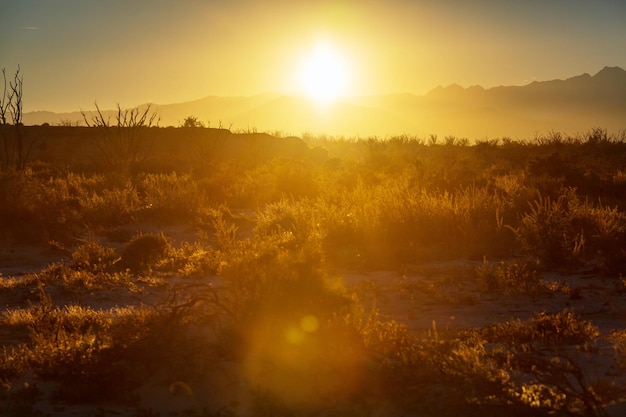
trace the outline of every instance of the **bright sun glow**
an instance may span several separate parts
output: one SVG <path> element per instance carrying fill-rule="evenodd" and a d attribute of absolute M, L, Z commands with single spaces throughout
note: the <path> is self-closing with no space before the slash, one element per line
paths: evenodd
<path fill-rule="evenodd" d="M 345 95 L 348 91 L 348 85 L 350 76 L 347 64 L 341 54 L 329 42 L 320 42 L 301 63 L 298 72 L 298 90 L 319 104 L 326 105 Z"/>

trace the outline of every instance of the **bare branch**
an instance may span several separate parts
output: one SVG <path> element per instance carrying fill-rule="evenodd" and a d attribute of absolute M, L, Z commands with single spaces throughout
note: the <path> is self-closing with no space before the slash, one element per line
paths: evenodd
<path fill-rule="evenodd" d="M 2 143 L 2 158 L 0 162 L 2 169 L 13 169 L 20 170 L 24 168 L 29 157 L 33 146 L 36 139 L 32 139 L 27 143 L 22 127 L 23 107 L 23 78 L 19 64 L 12 80 L 9 81 L 7 89 L 6 70 L 2 69 L 3 92 L 0 98 L 0 140 Z M 10 125 L 7 119 L 7 113 L 10 117 Z"/>
<path fill-rule="evenodd" d="M 7 105 L 6 101 L 7 97 L 6 72 L 4 68 L 2 69 L 3 83 L 3 93 L 1 97 L 0 98 L 0 122 L 3 126 L 7 124 L 6 117 Z"/>
<path fill-rule="evenodd" d="M 114 116 L 115 122 L 111 123 L 111 116 L 105 117 L 103 112 L 96 103 L 96 114 L 89 116 L 86 112 L 80 111 L 87 126 L 104 128 L 96 143 L 102 159 L 105 164 L 115 168 L 129 171 L 147 158 L 151 148 L 150 141 L 137 129 L 153 126 L 158 115 L 151 111 L 152 107 L 149 103 L 143 111 L 138 107 L 124 110 L 118 102 Z"/>
<path fill-rule="evenodd" d="M 19 64 L 17 70 L 14 76 L 14 80 L 9 82 L 10 91 L 8 101 L 9 110 L 11 114 L 13 125 L 18 125 L 22 123 L 22 114 L 23 96 L 22 94 L 23 78 L 20 74 L 20 68 Z"/>

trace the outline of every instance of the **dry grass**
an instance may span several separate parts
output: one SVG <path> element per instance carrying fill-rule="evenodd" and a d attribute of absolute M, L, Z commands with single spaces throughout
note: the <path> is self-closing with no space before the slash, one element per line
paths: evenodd
<path fill-rule="evenodd" d="M 308 138 L 310 144 L 326 148 L 330 159 L 236 160 L 219 164 L 212 159 L 210 170 L 199 172 L 197 161 L 177 167 L 170 173 L 153 172 L 136 160 L 133 171 L 112 177 L 77 167 L 58 167 L 36 162 L 28 169 L 0 174 L 0 223 L 12 241 L 49 244 L 62 251 L 65 258 L 21 277 L 0 276 L 0 295 L 6 306 L 0 318 L 0 333 L 5 348 L 0 356 L 0 380 L 4 385 L 2 413 L 38 413 L 31 405 L 44 399 L 67 403 L 108 401 L 142 410 L 137 388 L 159 383 L 196 401 L 189 414 L 243 415 L 241 402 L 213 407 L 219 399 L 197 393 L 225 390 L 227 379 L 244 392 L 252 415 L 461 415 L 606 415 L 604 405 L 625 398 L 613 378 L 593 378 L 585 369 L 586 358 L 610 344 L 615 364 L 624 369 L 624 328 L 605 334 L 593 323 L 568 309 L 553 313 L 539 312 L 527 320 L 508 320 L 480 328 L 438 330 L 435 322 L 429 332 L 414 332 L 398 321 L 383 320 L 375 303 L 389 292 L 432 306 L 472 306 L 486 296 L 520 301 L 569 292 L 571 302 L 577 290 L 543 280 L 545 271 L 593 271 L 612 281 L 616 294 L 623 294 L 626 229 L 623 173 L 624 143 L 596 131 L 574 141 L 555 135 L 533 143 L 499 140 L 470 146 L 465 140 L 448 137 L 442 145 L 417 138 L 357 141 Z M 341 282 L 345 270 L 370 271 L 380 269 L 424 272 L 424 280 L 399 279 L 354 290 Z M 486 260 L 474 268 L 428 272 L 420 263 L 459 259 Z M 197 239 L 182 242 L 161 231 L 173 223 L 197 229 Z M 134 231 L 119 242 L 106 242 L 106 235 L 121 229 Z M 227 364 L 234 364 L 238 371 L 208 378 Z M 52 383 L 51 393 L 34 387 Z"/>

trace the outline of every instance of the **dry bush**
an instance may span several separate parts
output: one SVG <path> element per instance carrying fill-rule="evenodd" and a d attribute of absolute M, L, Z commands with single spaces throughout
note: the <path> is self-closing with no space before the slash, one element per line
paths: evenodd
<path fill-rule="evenodd" d="M 187 175 L 179 175 L 175 172 L 168 174 L 148 174 L 141 176 L 137 183 L 137 189 L 142 198 L 142 218 L 149 219 L 155 219 L 172 223 L 184 223 L 186 219 L 193 218 L 199 210 L 208 203 L 207 198 L 198 187 L 198 182 Z"/>
<path fill-rule="evenodd" d="M 554 314 L 543 312 L 537 313 L 531 318 L 526 321 L 516 320 L 494 325 L 486 329 L 486 338 L 493 343 L 503 343 L 521 351 L 535 350 L 550 347 L 572 345 L 584 346 L 595 342 L 600 336 L 599 330 L 590 322 L 582 319 L 569 310 L 564 310 Z"/>
<path fill-rule="evenodd" d="M 626 369 L 626 329 L 622 329 L 613 331 L 608 337 L 609 342 L 611 342 L 613 346 L 615 351 L 616 361 L 622 369 Z"/>
<path fill-rule="evenodd" d="M 94 274 L 112 272 L 116 263 L 120 260 L 114 248 L 104 246 L 94 239 L 90 239 L 76 248 L 72 253 L 72 259 L 71 268 L 78 270 L 84 270 Z"/>
<path fill-rule="evenodd" d="M 520 294 L 535 295 L 544 288 L 539 271 L 539 266 L 537 262 L 527 261 L 518 261 L 508 262 L 502 261 L 496 264 L 489 263 L 485 257 L 483 265 L 475 268 L 474 273 L 477 280 L 482 290 L 488 292 L 510 294 Z"/>
<path fill-rule="evenodd" d="M 573 189 L 562 189 L 559 197 L 555 200 L 539 195 L 537 199 L 529 203 L 529 210 L 523 215 L 519 227 L 512 228 L 525 254 L 541 260 L 548 267 L 566 266 L 570 268 L 590 263 L 612 272 L 618 272 L 620 268 L 616 265 L 622 262 L 626 255 L 621 244 L 626 240 L 626 216 L 616 208 L 596 207 L 587 201 L 581 201 Z"/>
<path fill-rule="evenodd" d="M 79 234 L 84 223 L 92 230 L 153 218 L 177 221 L 191 217 L 200 230 L 201 241 L 175 247 L 164 234 L 137 235 L 118 253 L 93 240 L 76 248 L 67 264 L 54 264 L 36 274 L 2 280 L 2 293 L 15 304 L 0 318 L 0 326 L 26 338 L 0 354 L 0 379 L 8 384 L 20 375 L 34 375 L 58 381 L 57 398 L 67 401 L 107 399 L 132 403 L 132 388 L 152 378 L 194 388 L 220 360 L 234 361 L 243 367 L 256 395 L 252 408 L 257 415 L 383 414 L 458 415 L 603 415 L 602 405 L 614 398 L 610 386 L 589 379 L 578 364 L 578 355 L 593 351 L 600 336 L 596 327 L 570 312 L 540 313 L 526 321 L 509 321 L 483 329 L 415 337 L 400 323 L 382 321 L 374 310 L 368 314 L 332 274 L 328 261 L 335 267 L 398 267 L 423 260 L 512 255 L 520 245 L 530 259 L 478 267 L 475 276 L 483 289 L 499 293 L 534 294 L 542 289 L 535 258 L 554 265 L 600 265 L 606 272 L 617 273 L 624 265 L 625 219 L 622 205 L 590 204 L 578 190 L 560 187 L 590 180 L 590 176 L 576 175 L 571 168 L 589 162 L 578 153 L 579 142 L 565 143 L 556 133 L 542 145 L 493 141 L 469 147 L 461 140 L 448 137 L 443 145 L 418 139 L 322 142 L 334 158 L 323 164 L 284 160 L 253 165 L 215 166 L 210 175 L 227 180 L 222 190 L 226 205 L 210 205 L 207 190 L 184 168 L 169 174 L 144 174 L 120 180 L 97 175 L 23 171 L 18 175 L 3 174 L 1 191 L 3 224 L 25 225 L 29 221 L 42 237 L 66 230 Z M 116 302 L 170 274 L 196 277 L 191 285 L 159 288 L 166 301 L 154 307 L 95 310 L 74 305 L 64 307 L 53 305 L 48 293 L 93 300 L 116 289 Z M 567 176 L 560 178 L 539 169 L 558 145 L 570 147 L 563 157 L 569 164 Z M 244 232 L 238 228 L 245 225 L 228 207 L 254 209 Z M 618 359 L 623 357 L 622 336 L 616 333 L 612 342 Z M 32 289 L 39 283 L 47 291 L 34 300 Z M 608 146 L 602 135 L 585 146 Z M 35 395 L 12 388 L 12 395 Z M 620 144 L 609 144 L 618 157 Z"/>
<path fill-rule="evenodd" d="M 136 218 L 138 212 L 144 207 L 138 194 L 136 186 L 129 181 L 126 181 L 118 186 L 107 187 L 100 191 L 85 195 L 81 202 L 81 206 L 84 211 L 84 217 L 85 221 L 91 228 L 96 230 L 113 226 L 127 224 L 133 222 Z"/>
<path fill-rule="evenodd" d="M 151 269 L 156 264 L 167 256 L 171 250 L 171 240 L 162 233 L 149 233 L 136 235 L 120 250 L 120 267 L 129 269 L 132 273 L 141 273 Z"/>
<path fill-rule="evenodd" d="M 234 183 L 230 186 L 230 197 L 235 205 L 244 205 L 249 207 L 260 206 L 278 201 L 284 198 L 290 198 L 296 200 L 303 198 L 314 198 L 320 192 L 320 185 L 316 180 L 320 174 L 319 168 L 309 161 L 298 159 L 291 160 L 287 159 L 274 159 L 256 166 L 252 169 L 244 170 L 244 174 L 235 179 Z"/>
<path fill-rule="evenodd" d="M 113 172 L 126 177 L 134 172 L 147 158 L 152 148 L 153 143 L 149 136 L 149 128 L 158 125 L 158 114 L 151 111 L 151 105 L 149 104 L 143 108 L 122 109 L 118 103 L 115 115 L 115 122 L 111 122 L 111 115 L 106 116 L 96 103 L 96 112 L 89 112 L 81 111 L 85 125 L 93 129 L 96 136 L 96 145 L 98 149 L 98 155 L 102 164 Z"/>
<path fill-rule="evenodd" d="M 215 275 L 219 268 L 219 266 L 226 256 L 224 253 L 202 242 L 185 242 L 178 247 L 171 247 L 165 257 L 159 260 L 158 265 L 154 265 L 152 269 L 165 272 L 170 272 L 187 277 L 191 276 L 204 277 L 208 275 Z"/>
<path fill-rule="evenodd" d="M 3 186 L 0 190 L 0 220 L 6 222 L 6 230 L 16 234 L 15 238 L 25 241 L 41 241 L 56 240 L 67 243 L 84 234 L 87 228 L 95 230 L 130 222 L 141 206 L 135 187 L 129 181 L 121 184 L 110 183 L 101 175 L 96 174 L 88 175 L 63 171 L 57 172 L 47 170 L 37 171 L 28 168 L 17 173 L 7 174 L 0 178 Z"/>
<path fill-rule="evenodd" d="M 47 177 L 45 172 L 40 175 L 27 168 L 19 172 L 6 174 L 2 178 L 2 185 L 0 193 L 0 217 L 4 223 L 5 230 L 13 235 L 17 241 L 28 242 L 44 242 L 51 239 L 60 240 L 67 240 L 79 233 L 81 224 L 82 214 L 79 201 L 82 191 L 80 186 L 81 180 L 78 176 L 70 175 L 64 178 Z"/>
<path fill-rule="evenodd" d="M 501 198 L 485 189 L 474 188 L 460 189 L 453 192 L 432 192 L 414 185 L 409 176 L 382 176 L 376 186 L 360 182 L 351 189 L 343 189 L 342 198 L 337 198 L 338 191 L 331 186 L 325 187 L 324 192 L 313 207 L 314 212 L 309 216 L 318 222 L 321 233 L 330 254 L 351 247 L 353 252 L 374 263 L 395 265 L 399 263 L 412 262 L 425 258 L 467 256 L 500 255 L 511 252 L 512 234 L 504 228 L 502 216 L 509 208 Z"/>
<path fill-rule="evenodd" d="M 135 389 L 155 377 L 167 380 L 185 380 L 191 383 L 200 380 L 217 358 L 216 338 L 219 325 L 219 314 L 223 312 L 213 290 L 205 286 L 188 292 L 188 296 L 182 297 L 173 292 L 163 304 L 153 307 L 131 307 L 97 310 L 75 305 L 55 306 L 48 294 L 40 289 L 40 300 L 25 309 L 10 310 L 0 321 L 0 325 L 29 329 L 26 342 L 6 348 L 0 356 L 0 379 L 7 383 L 23 375 L 32 383 L 40 380 L 56 382 L 50 400 L 74 403 L 99 403 L 103 401 L 130 405 L 136 401 Z"/>

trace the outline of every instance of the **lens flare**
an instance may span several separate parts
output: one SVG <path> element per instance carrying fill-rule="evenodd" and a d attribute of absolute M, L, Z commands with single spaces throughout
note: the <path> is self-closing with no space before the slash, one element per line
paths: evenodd
<path fill-rule="evenodd" d="M 301 330 L 307 333 L 313 333 L 318 330 L 319 324 L 318 319 L 313 315 L 305 315 L 300 321 L 300 326 Z"/>

